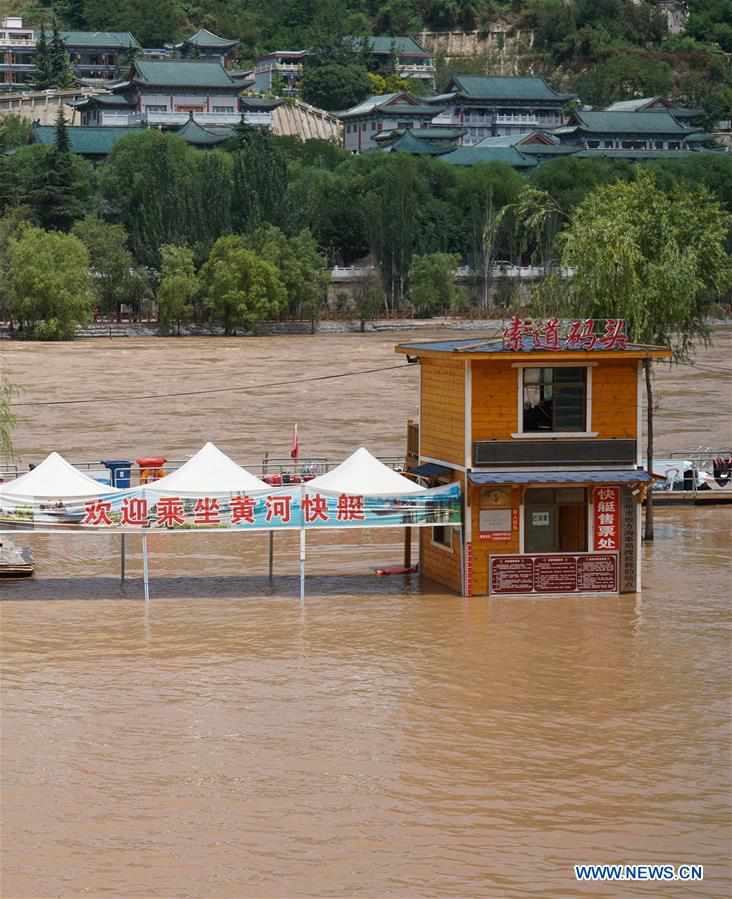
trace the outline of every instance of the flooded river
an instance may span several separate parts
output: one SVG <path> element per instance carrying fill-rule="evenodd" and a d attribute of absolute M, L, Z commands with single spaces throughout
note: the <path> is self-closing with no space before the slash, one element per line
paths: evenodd
<path fill-rule="evenodd" d="M 129 582 L 118 585 L 119 545 L 111 536 L 24 536 L 39 563 L 34 581 L 0 583 L 1 696 L 0 893 L 1 897 L 196 897 L 566 897 L 583 896 L 726 897 L 731 894 L 730 575 L 732 508 L 659 510 L 656 543 L 645 547 L 644 594 L 605 598 L 462 600 L 416 578 L 375 578 L 373 567 L 400 561 L 401 548 L 388 531 L 309 538 L 308 599 L 297 601 L 295 545 L 280 535 L 275 546 L 276 578 L 267 581 L 265 536 L 151 536 L 153 602 L 141 602 L 139 541 L 129 538 Z M 340 458 L 362 443 L 380 455 L 404 454 L 405 419 L 416 416 L 417 366 L 330 381 L 303 381 L 307 377 L 400 365 L 392 346 L 405 335 L 383 333 L 289 338 L 126 340 L 50 345 L 0 343 L 0 362 L 27 402 L 80 398 L 99 400 L 85 405 L 20 407 L 15 446 L 25 465 L 55 448 L 74 461 L 158 453 L 182 459 L 210 438 L 241 463 L 288 452 L 293 422 L 299 423 L 302 453 Z M 697 357 L 700 368 L 663 369 L 657 377 L 660 452 L 730 444 L 731 331 Z M 705 881 L 698 884 L 577 884 L 574 863 L 704 864 Z M 273 383 L 278 387 L 143 400 L 125 397 Z"/>

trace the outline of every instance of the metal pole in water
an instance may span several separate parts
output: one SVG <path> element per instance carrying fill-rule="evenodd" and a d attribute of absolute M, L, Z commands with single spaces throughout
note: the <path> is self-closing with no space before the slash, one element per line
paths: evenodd
<path fill-rule="evenodd" d="M 146 603 L 149 600 L 149 576 L 148 561 L 147 540 L 147 536 L 143 534 L 142 540 L 143 558 L 144 595 Z"/>
<path fill-rule="evenodd" d="M 306 533 L 303 527 L 300 532 L 300 597 L 301 601 L 304 601 L 305 595 L 305 563 L 306 541 Z"/>
<path fill-rule="evenodd" d="M 268 534 L 269 546 L 269 569 L 268 567 L 269 574 L 269 578 L 272 579 L 273 577 L 274 548 L 274 531 L 270 530 Z"/>
<path fill-rule="evenodd" d="M 120 578 L 121 582 L 125 581 L 126 572 L 125 570 L 126 560 L 126 556 L 125 535 L 124 532 L 121 536 L 120 553 Z"/>

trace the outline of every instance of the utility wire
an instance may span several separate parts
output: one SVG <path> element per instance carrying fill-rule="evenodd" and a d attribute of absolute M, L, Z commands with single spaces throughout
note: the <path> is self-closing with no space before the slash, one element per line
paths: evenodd
<path fill-rule="evenodd" d="M 218 393 L 241 392 L 247 392 L 294 385 L 310 382 L 324 381 L 360 375 L 399 369 L 408 369 L 409 364 L 402 363 L 397 365 L 384 367 L 288 380 L 276 382 L 228 387 L 210 388 L 194 391 L 126 396 L 124 401 L 133 400 L 146 400 L 195 396 Z M 9 404 L 13 407 L 40 407 L 82 404 L 109 403 L 109 397 L 93 397 L 89 398 L 65 400 L 20 402 Z"/>

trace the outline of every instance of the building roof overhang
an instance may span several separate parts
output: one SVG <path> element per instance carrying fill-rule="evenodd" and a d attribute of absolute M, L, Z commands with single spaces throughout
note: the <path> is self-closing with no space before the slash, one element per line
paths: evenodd
<path fill-rule="evenodd" d="M 670 359 L 673 353 L 669 348 L 645 345 L 628 344 L 626 349 L 607 350 L 598 348 L 591 350 L 562 349 L 551 351 L 529 348 L 519 351 L 504 348 L 502 339 L 491 338 L 481 341 L 474 338 L 420 342 L 398 344 L 395 348 L 395 352 L 418 358 L 443 358 L 446 354 L 462 358 L 491 362 L 529 363 L 545 362 L 549 364 L 559 362 L 595 362 L 601 359 Z"/>
<path fill-rule="evenodd" d="M 606 485 L 630 485 L 650 482 L 653 478 L 646 470 L 638 469 L 620 470 L 606 469 L 604 470 L 583 470 L 561 471 L 554 470 L 540 471 L 525 471 L 519 470 L 495 472 L 491 471 L 473 470 L 468 474 L 469 481 L 476 486 L 489 485 L 534 485 L 538 484 L 567 485 L 599 484 Z"/>

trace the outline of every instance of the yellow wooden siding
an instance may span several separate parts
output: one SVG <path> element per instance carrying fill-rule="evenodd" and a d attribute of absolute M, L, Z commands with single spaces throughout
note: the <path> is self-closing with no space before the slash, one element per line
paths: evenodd
<path fill-rule="evenodd" d="M 421 455 L 462 465 L 465 459 L 464 364 L 462 360 L 445 359 L 436 361 L 424 359 L 421 366 L 420 428 Z"/>
<path fill-rule="evenodd" d="M 480 541 L 480 525 L 479 518 L 481 489 L 486 490 L 491 489 L 471 486 L 470 501 L 471 505 L 473 560 L 473 595 L 485 595 L 489 593 L 488 581 L 489 559 L 490 555 L 519 553 L 519 530 L 514 531 L 512 539 L 498 542 Z M 512 491 L 512 510 L 516 510 L 520 513 L 521 490 L 515 487 Z"/>
<path fill-rule="evenodd" d="M 452 552 L 444 547 L 436 545 L 432 542 L 432 528 L 420 528 L 420 571 L 422 575 L 448 588 L 458 594 L 461 594 L 461 574 L 460 569 L 461 559 L 460 532 L 458 528 L 452 528 Z"/>
<path fill-rule="evenodd" d="M 637 438 L 637 364 L 635 360 L 603 361 L 593 368 L 592 379 L 592 430 L 598 433 L 598 439 L 623 438 Z"/>
<path fill-rule="evenodd" d="M 517 392 L 518 388 L 517 369 L 502 361 L 488 362 L 472 361 L 472 432 L 473 442 L 497 439 L 509 439 L 517 429 Z"/>

